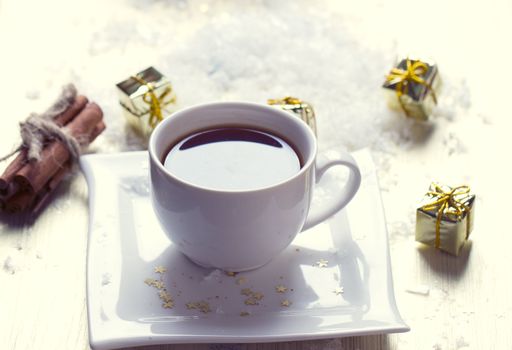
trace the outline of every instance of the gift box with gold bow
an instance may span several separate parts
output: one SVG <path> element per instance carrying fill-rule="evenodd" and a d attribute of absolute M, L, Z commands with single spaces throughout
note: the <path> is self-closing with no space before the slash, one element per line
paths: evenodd
<path fill-rule="evenodd" d="M 316 120 L 315 113 L 313 108 L 311 104 L 300 99 L 295 97 L 288 96 L 280 99 L 268 99 L 267 102 L 270 105 L 275 106 L 281 109 L 289 112 L 293 114 L 303 120 L 313 131 L 317 136 Z"/>
<path fill-rule="evenodd" d="M 471 194 L 468 186 L 459 186 L 453 188 L 435 183 L 432 183 L 428 191 L 422 201 L 421 205 L 417 210 L 416 233 L 416 241 L 430 245 L 456 256 L 459 254 L 460 250 L 469 236 L 473 228 L 474 218 L 474 207 L 475 195 Z"/>
<path fill-rule="evenodd" d="M 117 84 L 117 88 L 121 105 L 128 123 L 143 135 L 147 136 L 161 120 L 172 112 L 171 105 L 175 105 L 176 97 L 171 84 L 169 80 L 152 66 L 144 70 Z"/>
<path fill-rule="evenodd" d="M 391 108 L 402 110 L 408 117 L 420 120 L 428 120 L 437 101 L 441 86 L 441 80 L 439 74 L 437 64 L 435 64 L 407 58 L 402 60 L 389 72 L 383 85 L 388 98 L 388 104 Z"/>

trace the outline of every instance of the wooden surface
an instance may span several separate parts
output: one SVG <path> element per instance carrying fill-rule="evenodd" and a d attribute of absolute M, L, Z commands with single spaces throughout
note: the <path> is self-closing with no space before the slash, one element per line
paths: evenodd
<path fill-rule="evenodd" d="M 395 293 L 400 313 L 411 328 L 410 333 L 275 344 L 214 344 L 161 346 L 154 349 L 259 349 L 263 350 L 336 349 L 512 349 L 512 284 L 510 276 L 512 237 L 510 198 L 510 152 L 512 148 L 510 100 L 511 63 L 512 5 L 507 1 L 453 2 L 448 5 L 441 1 L 423 3 L 370 1 L 357 5 L 326 1 L 317 6 L 339 14 L 361 43 L 392 39 L 397 52 L 404 48 L 424 50 L 446 64 L 441 69 L 449 77 L 443 94 L 453 99 L 450 111 L 427 126 L 408 122 L 383 123 L 381 140 L 391 145 L 377 142 L 347 145 L 333 137 L 329 127 L 337 116 L 320 105 L 319 136 L 321 143 L 350 148 L 369 145 L 375 153 L 388 225 Z M 145 146 L 124 125 L 113 88 L 117 80 L 155 62 L 165 64 L 156 52 L 168 52 L 169 48 L 150 48 L 148 56 L 143 52 L 131 53 L 129 65 L 123 59 L 130 50 L 131 30 L 144 42 L 144 28 L 134 29 L 133 23 L 139 18 L 147 25 L 150 14 L 163 29 L 168 22 L 162 12 L 166 2 L 101 1 L 77 2 L 0 0 L 0 61 L 4 77 L 0 83 L 1 121 L 0 152 L 8 152 L 18 140 L 17 125 L 29 112 L 44 109 L 56 94 L 59 86 L 71 80 L 78 82 L 79 88 L 104 108 L 109 129 L 89 151 L 104 152 L 141 149 Z M 87 187 L 82 175 L 78 172 L 60 187 L 51 204 L 34 222 L 25 216 L 12 217 L 0 215 L 0 349 L 89 349 L 85 297 L 85 270 L 88 217 Z M 475 228 L 460 257 L 455 258 L 414 242 L 415 206 L 433 178 L 454 184 L 469 183 L 477 194 Z M 188 87 L 182 90 L 183 105 L 203 102 L 200 89 Z M 234 91 L 223 91 L 223 99 L 245 99 L 240 81 Z M 172 25 L 190 30 L 197 22 L 187 23 L 187 10 L 182 17 L 173 18 Z M 206 2 L 182 1 L 186 9 L 204 11 Z M 116 34 L 107 41 L 102 36 L 102 27 Z M 463 83 L 456 85 L 448 72 L 463 77 Z M 366 103 L 363 97 L 360 101 L 341 101 L 345 105 Z M 234 2 L 224 1 L 222 6 L 233 9 Z M 263 94 L 249 97 L 263 102 Z M 456 95 L 449 89 L 464 89 Z M 389 114 L 391 118 L 403 118 L 399 114 Z M 111 60 L 117 54 L 119 65 Z"/>

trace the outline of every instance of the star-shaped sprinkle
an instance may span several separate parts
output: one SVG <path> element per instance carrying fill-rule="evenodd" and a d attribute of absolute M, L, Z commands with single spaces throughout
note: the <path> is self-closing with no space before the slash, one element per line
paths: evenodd
<path fill-rule="evenodd" d="M 321 268 L 329 266 L 328 265 L 328 261 L 324 259 L 321 259 L 315 263 L 316 266 Z"/>
<path fill-rule="evenodd" d="M 262 300 L 264 296 L 262 293 L 258 292 L 253 292 L 252 295 L 252 297 L 256 299 L 257 300 Z"/>
<path fill-rule="evenodd" d="M 240 311 L 240 316 L 245 317 L 245 316 L 249 316 L 250 314 L 250 313 L 246 311 L 242 311 L 241 313 Z"/>
<path fill-rule="evenodd" d="M 190 302 L 188 303 L 186 303 L 187 310 L 188 309 L 195 309 L 197 308 L 196 303 Z"/>
<path fill-rule="evenodd" d="M 163 282 L 161 281 L 155 281 L 153 284 L 154 287 L 158 289 L 164 289 L 165 286 Z"/>
<path fill-rule="evenodd" d="M 282 285 L 279 285 L 275 287 L 276 292 L 279 293 L 284 293 L 288 290 L 287 287 L 286 287 Z"/>
<path fill-rule="evenodd" d="M 157 282 L 161 282 L 153 278 L 147 278 L 144 280 L 144 284 L 145 283 L 149 286 L 150 286 L 154 287 Z"/>
<path fill-rule="evenodd" d="M 237 275 L 237 274 L 236 272 L 232 272 L 228 271 L 224 273 L 227 273 L 225 274 L 231 277 L 233 277 Z"/>
<path fill-rule="evenodd" d="M 159 292 L 159 295 L 160 299 L 166 302 L 172 301 L 172 297 L 167 291 L 163 290 Z"/>
<path fill-rule="evenodd" d="M 257 300 L 251 297 L 247 299 L 243 302 L 247 305 L 257 305 L 259 304 Z"/>
<path fill-rule="evenodd" d="M 208 302 L 204 301 L 201 301 L 196 303 L 197 307 L 198 310 L 203 313 L 207 313 L 211 312 L 210 306 Z"/>
<path fill-rule="evenodd" d="M 197 302 L 192 302 L 186 303 L 187 310 L 188 309 L 196 309 L 203 313 L 207 313 L 211 312 L 210 306 L 208 302 L 204 301 L 201 301 Z"/>
<path fill-rule="evenodd" d="M 343 294 L 344 293 L 344 289 L 343 287 L 339 287 L 334 290 L 333 291 L 334 294 L 339 295 Z"/>
<path fill-rule="evenodd" d="M 288 307 L 293 303 L 287 299 L 286 299 L 282 301 L 281 302 L 281 306 L 286 307 Z"/>
<path fill-rule="evenodd" d="M 174 305 L 173 301 L 167 301 L 161 305 L 163 306 L 161 307 L 166 308 L 173 308 L 174 306 Z"/>
<path fill-rule="evenodd" d="M 249 288 L 245 288 L 241 290 L 241 294 L 247 296 L 251 295 L 252 293 L 251 289 Z"/>
<path fill-rule="evenodd" d="M 245 277 L 241 277 L 237 279 L 236 282 L 237 285 L 242 285 L 240 284 L 246 283 L 247 279 Z"/>
<path fill-rule="evenodd" d="M 162 274 L 166 272 L 168 270 L 163 266 L 158 266 L 154 268 L 154 272 L 157 273 L 158 273 Z"/>

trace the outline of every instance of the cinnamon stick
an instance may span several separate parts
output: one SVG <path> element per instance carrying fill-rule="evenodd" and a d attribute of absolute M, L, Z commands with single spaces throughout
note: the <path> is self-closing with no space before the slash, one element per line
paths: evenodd
<path fill-rule="evenodd" d="M 17 155 L 15 159 L 9 164 L 0 177 L 0 194 L 4 196 L 9 196 L 13 192 L 9 188 L 9 184 L 12 180 L 17 172 L 27 163 L 27 149 L 22 149 Z M 85 107 L 88 102 L 88 98 L 82 95 L 78 95 L 72 105 L 62 113 L 58 115 L 53 119 L 56 124 L 61 127 L 67 124 L 78 115 L 81 110 Z"/>
<path fill-rule="evenodd" d="M 82 95 L 78 95 L 75 99 L 74 103 L 66 110 L 62 113 L 57 116 L 53 119 L 56 124 L 61 127 L 66 125 L 78 115 L 80 111 L 82 111 L 89 101 L 86 97 Z"/>
<path fill-rule="evenodd" d="M 18 192 L 13 195 L 5 204 L 5 210 L 10 213 L 14 213 L 19 212 L 27 208 L 31 204 L 33 200 L 33 196 L 32 194 L 28 192 L 22 191 L 23 192 Z"/>
<path fill-rule="evenodd" d="M 39 192 L 42 188 L 50 179 L 70 158 L 70 154 L 68 150 L 62 142 L 55 140 L 41 151 L 41 160 L 34 163 L 25 164 L 15 175 L 13 180 L 19 184 L 21 190 L 25 192 L 34 193 Z M 95 127 L 99 124 L 102 118 L 103 114 L 99 106 L 94 103 L 90 103 L 65 127 L 74 138 L 89 140 Z"/>
<path fill-rule="evenodd" d="M 17 171 L 19 171 L 24 164 L 26 164 L 27 150 L 23 148 L 17 155 L 15 159 L 9 164 L 0 178 L 0 194 L 7 196 L 9 191 L 9 184 L 13 178 Z"/>
<path fill-rule="evenodd" d="M 52 194 L 65 177 L 71 170 L 71 163 L 69 161 L 55 173 L 46 184 L 38 193 L 25 190 L 8 200 L 5 209 L 11 213 L 23 211 L 33 206 L 31 213 L 34 215 L 41 211 L 50 199 Z M 88 143 L 90 143 L 105 130 L 106 127 L 103 121 L 100 121 L 94 128 L 89 138 Z"/>
<path fill-rule="evenodd" d="M 7 188 L 3 191 L 0 192 L 0 198 L 6 201 L 13 195 L 18 192 L 19 188 L 19 186 L 16 182 L 12 181 L 10 183 L 9 181 Z"/>
<path fill-rule="evenodd" d="M 102 121 L 100 121 L 95 127 L 91 133 L 89 141 L 89 144 L 93 142 L 106 128 L 106 126 L 104 122 Z"/>
<path fill-rule="evenodd" d="M 41 211 L 51 198 L 54 191 L 62 181 L 71 169 L 71 165 L 68 160 L 68 163 L 55 174 L 38 194 L 33 194 L 33 199 L 35 204 L 31 212 L 33 216 L 34 215 Z M 88 141 L 89 144 L 93 142 L 96 138 L 98 136 L 105 130 L 106 126 L 103 121 L 100 121 L 94 128 L 92 132 Z"/>
<path fill-rule="evenodd" d="M 36 214 L 44 207 L 51 197 L 51 195 L 58 186 L 69 172 L 71 169 L 71 163 L 69 162 L 55 174 L 46 185 L 41 192 L 37 197 L 35 206 L 32 210 L 32 214 Z"/>

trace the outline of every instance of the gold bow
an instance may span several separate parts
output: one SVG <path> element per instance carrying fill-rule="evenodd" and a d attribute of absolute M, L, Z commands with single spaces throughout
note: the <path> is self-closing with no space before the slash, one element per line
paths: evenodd
<path fill-rule="evenodd" d="M 434 102 L 437 104 L 437 99 L 434 91 L 429 83 L 421 77 L 428 72 L 428 65 L 420 60 L 412 61 L 408 58 L 406 60 L 406 69 L 393 68 L 386 78 L 386 81 L 388 85 L 396 84 L 395 89 L 400 104 L 407 116 L 410 116 L 401 98 L 402 95 L 407 95 L 409 90 L 409 83 L 417 83 L 426 86 L 427 89 L 431 91 Z"/>
<path fill-rule="evenodd" d="M 430 191 L 426 194 L 433 197 L 434 201 L 425 205 L 420 208 L 426 211 L 437 209 L 436 220 L 436 230 L 435 247 L 439 249 L 440 243 L 440 227 L 441 221 L 444 215 L 449 215 L 458 220 L 462 218 L 464 214 L 468 213 L 470 211 L 470 207 L 465 204 L 457 197 L 466 196 L 470 191 L 470 187 L 465 185 L 456 187 L 446 192 L 440 185 L 434 183 L 430 186 L 433 187 L 435 191 Z M 466 239 L 469 234 L 470 223 L 468 216 Z"/>
<path fill-rule="evenodd" d="M 135 76 L 130 77 L 135 80 L 142 85 L 146 86 L 147 92 L 143 96 L 143 101 L 148 104 L 150 108 L 149 112 L 150 114 L 148 122 L 151 128 L 154 128 L 159 122 L 163 120 L 162 107 L 175 102 L 176 99 L 173 95 L 168 101 L 164 101 L 166 97 L 171 94 L 172 90 L 171 86 L 167 86 L 162 93 L 158 97 L 155 93 L 154 85 L 139 76 L 135 75 Z"/>

